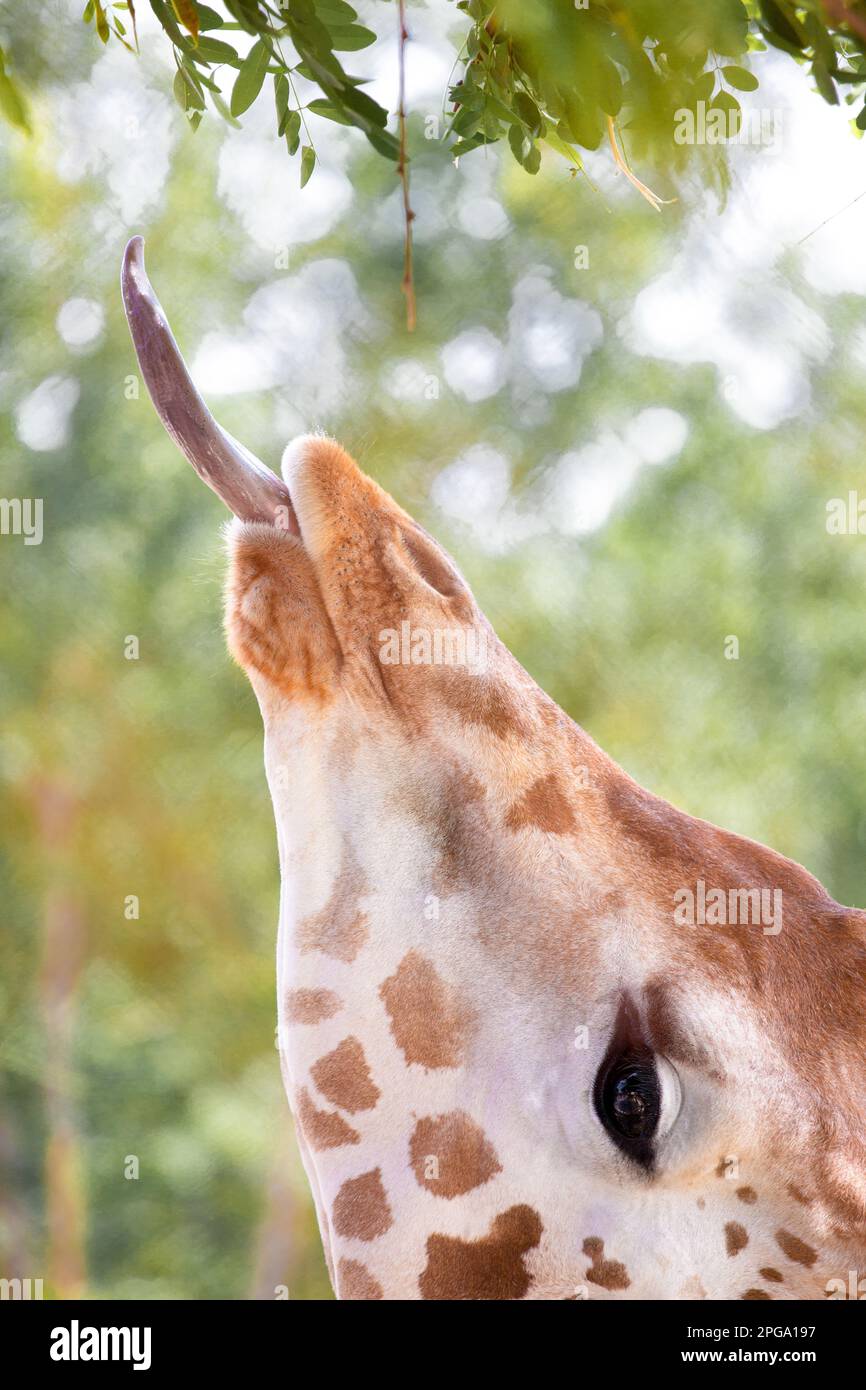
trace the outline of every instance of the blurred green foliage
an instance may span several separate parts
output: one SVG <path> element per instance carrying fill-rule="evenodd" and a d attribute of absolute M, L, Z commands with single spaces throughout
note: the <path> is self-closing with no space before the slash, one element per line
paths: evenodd
<path fill-rule="evenodd" d="M 274 948 L 279 874 L 255 698 L 225 654 L 221 631 L 222 507 L 177 454 L 141 388 L 116 281 L 126 236 L 146 231 L 149 269 L 188 358 L 206 335 L 257 323 L 271 298 L 305 308 L 289 327 L 266 327 L 303 359 L 319 327 L 309 294 L 333 320 L 338 357 L 315 359 L 277 384 L 211 400 L 223 425 L 274 465 L 290 431 L 320 425 L 337 435 L 371 473 L 452 550 L 501 636 L 541 684 L 638 780 L 688 810 L 765 841 L 807 864 L 843 903 L 866 903 L 864 537 L 827 534 L 825 504 L 859 486 L 866 411 L 861 369 L 847 348 L 865 316 L 857 297 L 821 298 L 789 265 L 787 287 L 829 327 L 833 348 L 810 368 L 811 408 L 768 433 L 745 425 L 726 405 L 709 364 L 663 362 L 634 352 L 625 326 L 636 293 L 669 266 L 687 224 L 681 208 L 656 218 L 640 199 L 609 208 L 546 164 L 535 182 L 514 163 L 488 165 L 483 197 L 505 210 L 502 230 L 481 240 L 461 223 L 468 183 L 412 125 L 419 231 L 419 331 L 406 336 L 398 294 L 404 234 L 392 167 L 357 141 L 348 154 L 353 199 L 319 237 L 267 251 L 217 193 L 221 129 L 184 132 L 147 225 L 125 225 L 107 161 L 95 160 L 74 179 L 57 171 L 64 131 L 54 131 L 43 109 L 32 141 L 15 135 L 0 159 L 7 197 L 0 211 L 0 493 L 44 500 L 43 544 L 0 535 L 0 748 L 3 927 L 0 954 L 0 1275 L 47 1278 L 46 1292 L 112 1297 L 267 1298 L 284 1282 L 292 1299 L 329 1296 L 310 1200 L 289 1133 L 274 1041 Z M 567 452 L 624 432 L 646 406 L 678 411 L 691 433 L 674 461 L 641 470 L 599 528 L 575 535 L 544 522 L 509 544 L 435 503 L 445 468 L 482 442 L 509 462 L 509 505 L 541 518 L 546 489 Z M 521 356 L 521 306 L 546 296 L 559 311 L 599 317 L 580 375 L 562 378 L 553 327 L 541 345 L 553 366 L 529 370 Z M 471 400 L 443 367 L 449 346 L 469 331 L 512 343 L 508 380 Z M 103 311 L 103 327 L 82 341 L 61 332 L 63 307 L 81 298 Z M 144 172 L 155 138 L 146 132 L 126 158 Z M 43 429 L 61 403 L 69 426 L 53 444 Z M 76 80 L 86 82 L 92 53 L 70 53 Z M 577 269 L 575 241 L 592 249 L 588 269 Z M 728 635 L 739 636 L 739 660 L 724 659 Z M 330 371 L 338 389 L 316 391 Z"/>
<path fill-rule="evenodd" d="M 701 160 L 704 174 L 724 191 L 729 173 L 722 146 L 738 133 L 742 114 L 738 94 L 759 88 L 758 75 L 742 63 L 774 50 L 784 52 L 805 68 L 825 101 L 857 103 L 856 129 L 866 129 L 866 7 L 852 0 L 623 0 L 455 0 L 455 80 L 448 90 L 450 112 L 443 154 L 455 157 L 503 139 L 526 172 L 538 173 L 544 143 L 582 170 L 584 153 L 607 139 L 626 169 L 629 155 L 671 177 L 689 161 Z M 300 184 L 308 182 L 317 160 L 307 114 L 357 128 L 387 159 L 400 160 L 400 140 L 386 128 L 388 111 L 364 90 L 365 80 L 346 72 L 341 56 L 386 41 L 405 21 L 405 3 L 375 4 L 367 27 L 347 0 L 223 0 L 220 10 L 196 0 L 147 0 L 174 55 L 174 97 L 195 130 L 210 105 L 224 120 L 236 121 L 261 97 L 276 104 L 276 132 L 294 156 L 300 148 Z M 118 42 L 132 53 L 138 45 L 135 3 L 128 0 L 86 0 L 82 16 L 103 43 Z M 681 113 L 722 115 L 723 141 L 673 141 L 671 134 Z M 6 70 L 0 49 L 0 110 L 14 126 L 30 131 L 26 100 L 16 80 Z M 230 100 L 225 101 L 218 78 L 221 70 L 232 72 Z M 311 83 L 318 94 L 304 101 L 303 83 Z M 637 180 L 635 185 L 651 201 L 660 199 Z M 234 36 L 246 36 L 238 50 Z"/>

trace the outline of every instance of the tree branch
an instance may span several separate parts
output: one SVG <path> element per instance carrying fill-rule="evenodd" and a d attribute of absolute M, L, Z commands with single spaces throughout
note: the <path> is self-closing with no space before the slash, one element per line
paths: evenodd
<path fill-rule="evenodd" d="M 405 226 L 404 239 L 404 270 L 401 288 L 406 300 L 407 331 L 414 331 L 416 324 L 416 303 L 414 282 L 412 225 L 415 215 L 410 204 L 405 95 L 405 50 L 409 35 L 406 25 L 405 0 L 399 0 L 399 98 L 398 115 L 400 152 L 397 171 L 401 181 Z"/>

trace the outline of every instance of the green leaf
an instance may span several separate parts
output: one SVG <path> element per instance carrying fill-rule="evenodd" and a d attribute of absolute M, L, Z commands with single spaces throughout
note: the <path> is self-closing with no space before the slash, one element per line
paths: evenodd
<path fill-rule="evenodd" d="M 277 132 L 279 137 L 284 134 L 288 115 L 290 92 L 290 85 L 286 73 L 274 77 L 274 93 L 278 127 Z"/>
<path fill-rule="evenodd" d="M 491 112 L 485 112 L 483 119 L 483 128 L 486 135 L 492 143 L 499 138 L 502 133 L 499 119 Z"/>
<path fill-rule="evenodd" d="M 818 90 L 827 103 L 834 105 L 839 105 L 839 98 L 834 81 L 823 64 L 816 59 L 812 65 L 812 71 Z"/>
<path fill-rule="evenodd" d="M 515 112 L 533 136 L 540 134 L 544 126 L 544 122 L 536 103 L 525 93 L 520 91 L 515 94 L 514 103 Z"/>
<path fill-rule="evenodd" d="M 803 58 L 800 49 L 783 38 L 775 34 L 765 27 L 760 26 L 760 31 L 768 43 L 779 50 L 785 52 L 798 59 Z"/>
<path fill-rule="evenodd" d="M 577 94 L 569 91 L 564 94 L 566 113 L 566 123 L 573 143 L 588 149 L 597 149 L 602 140 L 602 128 L 597 111 L 582 102 Z"/>
<path fill-rule="evenodd" d="M 288 111 L 285 129 L 285 136 L 289 153 L 292 156 L 297 152 L 300 141 L 301 120 L 299 111 Z"/>
<path fill-rule="evenodd" d="M 175 75 L 173 86 L 174 97 L 181 109 L 188 113 L 194 110 L 203 111 L 205 107 L 204 95 L 190 71 L 184 67 L 179 67 Z"/>
<path fill-rule="evenodd" d="M 742 116 L 740 104 L 736 98 L 726 91 L 720 91 L 713 100 L 710 110 L 723 110 L 726 115 L 726 126 L 729 136 L 736 136 L 740 131 Z"/>
<path fill-rule="evenodd" d="M 104 44 L 108 42 L 110 34 L 109 24 L 103 6 L 99 0 L 95 0 L 96 29 L 99 37 Z"/>
<path fill-rule="evenodd" d="M 864 106 L 856 117 L 855 123 L 858 129 L 866 132 L 866 106 Z"/>
<path fill-rule="evenodd" d="M 737 65 L 722 66 L 721 72 L 728 85 L 743 92 L 750 92 L 755 90 L 759 87 L 758 79 L 749 71 Z"/>
<path fill-rule="evenodd" d="M 714 71 L 703 73 L 698 77 L 693 85 L 691 94 L 693 105 L 700 101 L 707 102 L 712 96 L 715 86 L 716 75 Z"/>
<path fill-rule="evenodd" d="M 478 125 L 482 117 L 483 108 L 462 106 L 451 123 L 451 131 L 458 135 L 466 135 Z"/>
<path fill-rule="evenodd" d="M 484 105 L 485 95 L 483 91 L 466 83 L 461 83 L 451 87 L 448 92 L 448 100 L 455 104 L 467 107 L 480 108 Z"/>
<path fill-rule="evenodd" d="M 508 106 L 492 93 L 488 91 L 485 107 L 486 113 L 497 117 L 508 125 L 521 122 L 515 110 Z"/>
<path fill-rule="evenodd" d="M 519 125 L 515 124 L 510 127 L 508 134 L 508 141 L 515 159 L 522 165 L 524 161 L 525 155 L 529 147 L 529 141 Z"/>
<path fill-rule="evenodd" d="M 341 104 L 349 110 L 355 113 L 365 130 L 372 126 L 384 128 L 387 122 L 387 112 L 367 94 L 351 86 L 342 91 L 340 98 Z"/>
<path fill-rule="evenodd" d="M 349 115 L 339 107 L 323 99 L 316 99 L 307 104 L 307 109 L 311 112 L 345 126 L 353 126 L 354 122 Z"/>
<path fill-rule="evenodd" d="M 25 101 L 17 86 L 5 71 L 5 60 L 2 48 L 0 48 L 0 111 L 9 123 L 29 136 L 32 132 Z"/>
<path fill-rule="evenodd" d="M 234 66 L 242 66 L 241 61 L 235 49 L 226 42 L 206 36 L 199 37 L 197 46 L 192 51 L 197 59 L 215 63 L 228 63 Z"/>
<path fill-rule="evenodd" d="M 206 30 L 218 28 L 223 26 L 224 20 L 222 16 L 208 6 L 198 2 L 199 28 L 200 32 Z"/>
<path fill-rule="evenodd" d="M 270 49 L 262 39 L 257 39 L 249 53 L 243 61 L 232 91 L 230 107 L 232 115 L 237 117 L 243 114 L 253 103 L 261 91 L 270 58 Z"/>
<path fill-rule="evenodd" d="M 270 30 L 270 22 L 260 11 L 258 0 L 224 0 L 225 6 L 246 31 L 253 34 L 268 34 Z"/>
<path fill-rule="evenodd" d="M 183 47 L 186 39 L 176 21 L 173 10 L 166 5 L 165 0 L 150 0 L 151 8 L 165 31 L 176 46 Z M 100 0 L 96 0 L 97 5 Z"/>
<path fill-rule="evenodd" d="M 186 106 L 200 110 L 205 110 L 204 94 L 195 67 L 185 59 L 180 69 L 190 92 L 190 97 Z"/>
<path fill-rule="evenodd" d="M 364 129 L 368 141 L 377 152 L 389 159 L 396 162 L 400 154 L 399 140 L 391 132 L 375 127 Z"/>
<path fill-rule="evenodd" d="M 804 26 L 805 32 L 813 49 L 814 55 L 829 71 L 833 72 L 837 65 L 837 55 L 833 41 L 827 30 L 814 14 L 808 13 L 804 19 Z"/>
<path fill-rule="evenodd" d="M 333 51 L 356 51 L 366 48 L 375 42 L 377 37 L 374 32 L 360 25 L 327 27 L 331 37 Z"/>
<path fill-rule="evenodd" d="M 175 74 L 173 85 L 173 94 L 177 103 L 185 113 L 187 109 L 188 105 L 189 90 L 182 72 L 179 68 Z"/>
<path fill-rule="evenodd" d="M 622 81 L 614 62 L 606 62 L 600 70 L 597 76 L 599 95 L 599 105 L 605 114 L 614 118 L 618 115 L 622 105 Z"/>
<path fill-rule="evenodd" d="M 315 69 L 317 61 L 333 76 L 339 76 L 340 71 L 339 62 L 333 56 L 333 43 L 328 29 L 312 12 L 299 14 L 292 10 L 287 14 L 287 20 L 293 41 L 300 57 Z"/>
<path fill-rule="evenodd" d="M 766 25 L 778 36 L 797 49 L 802 49 L 804 36 L 800 34 L 775 0 L 760 0 L 760 7 L 764 17 Z"/>
<path fill-rule="evenodd" d="M 303 145 L 301 152 L 301 163 L 300 186 L 302 189 L 309 180 L 315 167 L 316 161 L 315 151 L 309 145 Z"/>
<path fill-rule="evenodd" d="M 468 153 L 482 145 L 490 143 L 483 134 L 478 133 L 468 138 L 457 142 L 450 150 L 452 157 L 456 159 Z"/>
<path fill-rule="evenodd" d="M 333 25 L 349 26 L 358 18 L 357 13 L 351 5 L 340 0 L 316 0 L 315 7 L 316 14 L 329 28 Z"/>
<path fill-rule="evenodd" d="M 528 137 L 518 125 L 512 125 L 508 134 L 509 143 L 513 154 L 520 165 L 530 174 L 536 174 L 540 168 L 541 158 L 540 151 L 536 143 Z"/>
<path fill-rule="evenodd" d="M 541 160 L 541 155 L 537 145 L 533 143 L 523 162 L 523 166 L 529 174 L 537 174 L 540 168 Z"/>

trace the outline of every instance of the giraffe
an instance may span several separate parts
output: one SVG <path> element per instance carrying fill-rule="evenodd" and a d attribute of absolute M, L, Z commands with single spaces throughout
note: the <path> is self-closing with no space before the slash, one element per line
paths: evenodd
<path fill-rule="evenodd" d="M 169 433 L 230 509 L 225 617 L 228 647 L 248 676 L 263 715 L 265 768 L 274 806 L 281 872 L 277 982 L 281 1066 L 335 1293 L 340 1299 L 822 1299 L 847 1286 L 866 1258 L 866 914 L 837 904 L 803 867 L 763 846 L 683 813 L 640 787 L 543 693 L 491 630 L 454 562 L 332 439 L 308 434 L 288 447 L 281 480 L 220 429 L 197 394 L 145 273 L 140 237 L 128 245 L 122 277 L 125 304 L 145 381 Z M 460 632 L 473 638 L 454 660 L 435 660 L 435 634 Z"/>

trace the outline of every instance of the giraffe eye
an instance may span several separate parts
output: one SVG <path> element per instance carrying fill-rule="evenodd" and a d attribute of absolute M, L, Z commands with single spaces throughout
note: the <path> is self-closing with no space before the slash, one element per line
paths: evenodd
<path fill-rule="evenodd" d="M 679 1083 L 676 1074 L 667 1062 L 647 1047 L 628 1047 L 606 1057 L 597 1075 L 593 1096 L 596 1111 L 609 1136 L 622 1152 L 648 1170 L 654 1166 L 654 1140 L 673 1123 L 679 1108 Z"/>

